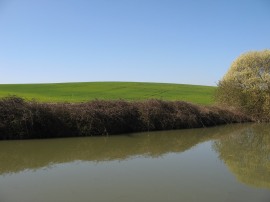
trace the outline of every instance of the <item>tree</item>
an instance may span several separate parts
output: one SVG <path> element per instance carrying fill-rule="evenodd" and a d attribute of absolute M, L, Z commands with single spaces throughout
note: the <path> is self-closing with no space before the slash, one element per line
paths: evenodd
<path fill-rule="evenodd" d="M 255 51 L 244 53 L 233 62 L 229 70 L 218 84 L 218 88 L 216 96 L 217 101 L 223 105 L 232 106 L 246 113 L 251 115 L 254 119 L 262 121 L 270 121 L 270 50 L 264 50 L 262 51 Z"/>

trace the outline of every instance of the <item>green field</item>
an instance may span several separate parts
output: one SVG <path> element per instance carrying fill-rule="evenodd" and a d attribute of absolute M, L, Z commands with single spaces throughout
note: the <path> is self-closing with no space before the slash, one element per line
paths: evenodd
<path fill-rule="evenodd" d="M 133 100 L 158 99 L 167 100 L 181 100 L 201 104 L 206 104 L 208 105 L 213 103 L 213 95 L 216 87 L 208 86 L 191 85 L 181 84 L 153 83 L 129 82 L 84 82 L 82 83 L 68 83 L 46 84 L 0 84 L 0 97 L 3 97 L 15 95 L 29 100 L 34 99 L 43 102 L 83 102 L 95 99 L 114 100 L 118 99 Z"/>

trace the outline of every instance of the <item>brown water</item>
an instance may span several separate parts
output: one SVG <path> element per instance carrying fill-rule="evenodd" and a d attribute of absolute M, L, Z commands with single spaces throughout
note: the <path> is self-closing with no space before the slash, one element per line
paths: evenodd
<path fill-rule="evenodd" d="M 155 202 L 159 201 L 208 202 L 237 202 L 241 201 L 248 202 L 270 202 L 270 125 L 242 124 L 203 129 L 183 130 L 145 133 L 107 137 L 76 138 L 41 140 L 9 141 L 0 141 L 0 202 L 38 202 L 109 201 L 124 202 L 140 201 Z"/>

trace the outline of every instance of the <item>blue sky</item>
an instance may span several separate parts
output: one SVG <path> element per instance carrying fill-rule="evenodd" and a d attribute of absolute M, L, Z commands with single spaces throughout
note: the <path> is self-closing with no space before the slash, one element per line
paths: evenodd
<path fill-rule="evenodd" d="M 0 83 L 39 83 L 62 82 L 101 81 L 134 81 L 180 83 L 207 85 L 215 85 L 226 72 L 234 59 L 244 52 L 252 50 L 270 49 L 270 0 L 264 0 L 175 0 L 0 0 Z"/>

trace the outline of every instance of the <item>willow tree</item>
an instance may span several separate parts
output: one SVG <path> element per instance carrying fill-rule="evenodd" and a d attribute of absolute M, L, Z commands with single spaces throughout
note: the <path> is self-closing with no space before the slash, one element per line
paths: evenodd
<path fill-rule="evenodd" d="M 244 53 L 233 62 L 229 70 L 218 84 L 218 88 L 216 96 L 218 103 L 224 104 L 228 106 L 232 106 L 250 115 L 254 118 L 261 121 L 270 120 L 270 50 L 264 50 L 262 51 L 255 51 Z"/>

